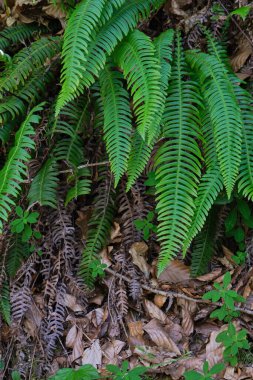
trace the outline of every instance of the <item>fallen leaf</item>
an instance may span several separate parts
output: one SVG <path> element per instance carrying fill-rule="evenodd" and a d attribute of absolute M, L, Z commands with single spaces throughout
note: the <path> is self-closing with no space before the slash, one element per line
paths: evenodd
<path fill-rule="evenodd" d="M 220 331 L 214 331 L 210 334 L 210 338 L 209 342 L 206 346 L 206 357 L 208 358 L 209 366 L 210 368 L 214 366 L 214 365 L 223 361 L 223 354 L 224 348 L 222 344 L 216 342 L 216 338 L 218 334 L 225 330 L 228 326 L 224 325 L 218 330 Z"/>
<path fill-rule="evenodd" d="M 103 356 L 104 356 L 103 364 L 113 364 L 118 365 L 119 359 L 119 357 L 118 356 L 121 351 L 125 345 L 126 343 L 122 341 L 116 339 L 109 342 L 106 342 L 102 347 Z"/>
<path fill-rule="evenodd" d="M 128 322 L 129 334 L 134 337 L 140 336 L 144 334 L 143 327 L 143 322 L 141 321 L 135 321 L 133 322 Z"/>
<path fill-rule="evenodd" d="M 83 354 L 82 359 L 82 365 L 89 364 L 90 364 L 97 368 L 102 362 L 102 352 L 99 341 L 97 338 L 92 344 L 91 347 L 86 349 Z"/>
<path fill-rule="evenodd" d="M 169 336 L 168 334 L 157 319 L 152 319 L 149 323 L 145 325 L 143 329 L 147 332 L 153 342 L 159 347 L 160 347 L 164 348 L 170 352 L 175 353 L 175 355 L 181 355 L 180 351 L 177 346 L 172 340 Z"/>
<path fill-rule="evenodd" d="M 163 296 L 163 295 L 156 294 L 154 298 L 154 303 L 157 307 L 162 308 L 164 305 L 168 297 L 167 296 Z"/>
<path fill-rule="evenodd" d="M 196 312 L 197 308 L 197 306 L 195 302 L 190 301 L 183 299 L 178 299 L 177 303 L 182 309 L 182 324 L 183 330 L 186 336 L 190 336 L 193 333 L 194 329 L 194 325 L 192 315 Z"/>
<path fill-rule="evenodd" d="M 133 264 L 135 264 L 144 274 L 146 278 L 149 278 L 150 270 L 150 265 L 147 264 L 147 255 L 148 247 L 146 243 L 142 242 L 136 242 L 131 245 L 129 252 L 131 255 L 133 260 Z"/>
<path fill-rule="evenodd" d="M 76 312 L 80 311 L 84 311 L 84 307 L 76 302 L 78 301 L 77 300 L 75 296 L 66 293 L 64 298 L 64 302 L 65 306 L 69 308 L 73 311 Z"/>
<path fill-rule="evenodd" d="M 222 268 L 218 268 L 213 271 L 204 275 L 197 277 L 196 280 L 198 280 L 202 282 L 209 282 L 215 280 L 222 272 Z"/>
<path fill-rule="evenodd" d="M 84 354 L 83 347 L 83 341 L 82 343 L 83 334 L 81 329 L 78 329 L 78 331 L 75 339 L 72 353 L 71 358 L 71 362 L 74 362 L 79 359 L 82 358 L 83 352 Z"/>
<path fill-rule="evenodd" d="M 250 56 L 252 55 L 253 51 L 252 45 L 250 43 L 247 39 L 245 39 L 239 42 L 239 48 L 236 53 L 232 58 L 231 61 L 231 65 L 234 71 L 236 72 L 242 68 L 242 67 Z"/>
<path fill-rule="evenodd" d="M 164 283 L 178 283 L 185 282 L 190 280 L 190 270 L 189 266 L 186 266 L 182 261 L 176 260 L 172 260 L 168 266 L 166 268 L 160 275 L 158 278 L 158 281 Z"/>
<path fill-rule="evenodd" d="M 144 301 L 144 306 L 147 312 L 151 318 L 155 318 L 159 320 L 163 323 L 165 324 L 167 322 L 168 318 L 164 312 L 152 302 L 146 299 Z"/>
<path fill-rule="evenodd" d="M 77 334 L 77 329 L 76 325 L 73 325 L 68 332 L 67 336 L 66 337 L 66 347 L 71 348 L 73 348 L 75 343 L 75 341 Z"/>

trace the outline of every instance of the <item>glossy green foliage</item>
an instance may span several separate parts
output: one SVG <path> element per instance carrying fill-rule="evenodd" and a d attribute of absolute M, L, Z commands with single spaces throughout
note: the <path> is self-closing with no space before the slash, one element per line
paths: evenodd
<path fill-rule="evenodd" d="M 209 364 L 206 360 L 203 365 L 203 372 L 202 374 L 194 370 L 188 371 L 187 371 L 184 375 L 185 380 L 213 380 L 215 379 L 217 374 L 221 372 L 221 371 L 225 369 L 225 365 L 222 363 L 218 363 L 209 369 Z"/>
<path fill-rule="evenodd" d="M 1 180 L 0 185 L 0 234 L 3 227 L 2 221 L 7 221 L 9 212 L 11 211 L 11 207 L 15 204 L 14 200 L 19 194 L 21 190 L 21 186 L 20 185 L 26 176 L 26 165 L 31 157 L 30 152 L 35 149 L 35 144 L 31 137 L 35 134 L 33 126 L 34 124 L 38 124 L 40 120 L 38 113 L 42 110 L 42 106 L 40 105 L 34 108 L 27 116 L 15 136 L 15 141 L 14 145 L 9 152 L 6 162 L 2 169 L 0 171 L 0 176 Z"/>

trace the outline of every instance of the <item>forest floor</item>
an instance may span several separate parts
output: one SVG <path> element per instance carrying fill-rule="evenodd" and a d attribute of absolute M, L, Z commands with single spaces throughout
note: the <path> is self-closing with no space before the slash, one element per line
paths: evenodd
<path fill-rule="evenodd" d="M 66 208 L 62 203 L 55 211 L 45 207 L 40 210 L 39 222 L 42 239 L 40 250 L 31 254 L 21 265 L 11 283 L 12 321 L 10 325 L 0 319 L 0 355 L 5 366 L 0 371 L 0 379 L 9 379 L 12 370 L 17 370 L 26 380 L 47 378 L 63 367 L 74 367 L 81 364 L 91 363 L 103 372 L 107 363 L 119 365 L 125 360 L 129 361 L 131 367 L 142 365 L 149 367 L 148 374 L 155 379 L 181 379 L 185 371 L 191 369 L 202 370 L 203 362 L 208 359 L 210 366 L 222 361 L 223 349 L 221 344 L 216 342 L 216 337 L 224 328 L 224 323 L 210 317 L 211 312 L 219 305 L 202 299 L 203 294 L 213 289 L 214 282 L 221 284 L 227 271 L 231 274 L 231 288 L 247 299 L 245 303 L 237 304 L 241 314 L 236 318 L 237 327 L 247 329 L 249 341 L 253 341 L 253 233 L 246 229 L 246 260 L 240 266 L 232 259 L 236 252 L 236 244 L 231 237 L 222 236 L 208 273 L 191 279 L 190 254 L 184 260 L 180 258 L 173 260 L 165 271 L 157 278 L 156 264 L 159 248 L 151 225 L 145 241 L 142 232 L 135 227 L 134 219 L 143 220 L 154 207 L 154 197 L 143 175 L 127 194 L 123 183 L 115 196 L 117 208 L 113 228 L 107 245 L 100 254 L 102 262 L 106 265 L 105 271 L 94 267 L 94 273 L 100 275 L 93 290 L 89 290 L 75 274 L 87 233 L 87 225 L 92 207 L 92 197 L 84 197 Z M 163 26 L 180 27 L 184 33 L 184 44 L 190 48 L 199 48 L 202 43 L 201 31 L 197 25 L 205 20 L 215 36 L 219 36 L 229 13 L 240 6 L 248 5 L 249 1 L 231 1 L 171 0 L 165 5 L 162 20 L 158 14 L 148 26 L 144 24 L 143 29 L 148 28 L 150 36 L 157 29 L 162 30 Z M 228 36 L 229 57 L 235 72 L 252 90 L 253 67 L 252 16 L 244 20 L 234 15 L 231 21 Z M 46 24 L 51 19 L 58 19 L 64 29 L 65 23 L 65 13 L 59 8 L 42 1 L 19 0 L 10 2 L 10 13 L 2 12 L 0 16 L 0 27 L 11 26 L 17 22 L 28 23 L 35 21 Z M 238 366 L 227 366 L 221 377 L 227 380 L 253 379 L 253 344 L 252 349 L 240 352 Z M 97 142 L 92 141 L 88 147 L 94 168 L 94 177 L 98 176 L 97 169 L 104 166 L 108 184 L 97 191 L 106 193 L 111 180 L 107 162 L 97 163 L 93 149 Z M 9 249 L 6 236 L 1 236 L 2 254 Z M 223 214 L 216 219 L 223 221 L 227 214 L 223 209 Z"/>

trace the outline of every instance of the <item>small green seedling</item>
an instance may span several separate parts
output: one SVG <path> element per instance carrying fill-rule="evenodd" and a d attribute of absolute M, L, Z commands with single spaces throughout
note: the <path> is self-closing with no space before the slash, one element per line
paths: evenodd
<path fill-rule="evenodd" d="M 200 373 L 194 370 L 189 371 L 184 374 L 185 380 L 214 380 L 213 375 L 215 375 L 224 370 L 225 367 L 223 363 L 219 363 L 214 365 L 211 369 L 209 369 L 209 365 L 207 361 L 205 361 L 203 367 L 203 374 Z"/>
<path fill-rule="evenodd" d="M 246 260 L 247 254 L 246 252 L 237 251 L 235 255 L 232 256 L 233 261 L 238 265 L 240 265 L 244 264 Z"/>
<path fill-rule="evenodd" d="M 203 300 L 210 300 L 213 302 L 217 302 L 221 300 L 224 304 L 220 308 L 213 311 L 210 316 L 213 318 L 218 318 L 219 320 L 230 321 L 235 317 L 238 317 L 239 312 L 235 310 L 235 302 L 243 302 L 246 300 L 242 296 L 238 295 L 234 290 L 227 289 L 231 283 L 231 275 L 228 271 L 224 276 L 223 283 L 222 285 L 218 283 L 214 283 L 214 288 L 216 289 L 210 291 L 203 295 Z"/>
<path fill-rule="evenodd" d="M 154 220 L 154 216 L 155 216 L 154 212 L 150 211 L 147 215 L 147 218 L 143 220 L 139 219 L 135 220 L 134 223 L 135 226 L 138 231 L 143 231 L 143 236 L 144 240 L 148 240 L 152 232 L 156 233 L 157 231 L 157 227 L 151 222 Z"/>
<path fill-rule="evenodd" d="M 117 380 L 142 380 L 141 375 L 143 375 L 146 371 L 147 373 L 147 368 L 142 366 L 136 367 L 131 370 L 127 369 L 129 368 L 129 363 L 125 360 L 122 364 L 121 368 L 115 365 L 107 365 L 106 368 L 109 372 L 111 372 L 113 376 L 110 376 L 110 379 Z"/>
<path fill-rule="evenodd" d="M 71 368 L 65 368 L 58 370 L 56 374 L 52 377 L 51 376 L 49 380 L 91 380 L 100 379 L 99 373 L 98 372 L 96 368 L 89 364 L 80 367 L 76 370 L 75 370 Z"/>
<path fill-rule="evenodd" d="M 89 265 L 90 271 L 91 269 L 91 274 L 92 278 L 103 277 L 104 277 L 105 273 L 104 272 L 107 267 L 107 265 L 106 264 L 102 264 L 101 261 L 97 260 L 95 260 Z"/>
<path fill-rule="evenodd" d="M 37 231 L 33 230 L 31 226 L 32 224 L 36 224 L 39 216 L 39 212 L 35 212 L 29 213 L 29 211 L 23 211 L 21 207 L 17 205 L 16 210 L 16 214 L 17 214 L 19 218 L 17 218 L 13 221 L 11 223 L 11 232 L 15 233 L 22 234 L 22 242 L 27 242 L 32 237 L 39 239 L 41 238 L 41 235 L 39 231 Z"/>
<path fill-rule="evenodd" d="M 250 4 L 249 6 L 243 6 L 239 8 L 238 8 L 230 13 L 229 16 L 237 15 L 243 19 L 244 21 L 250 12 L 251 8 Z"/>
<path fill-rule="evenodd" d="M 228 328 L 228 329 L 224 331 L 217 335 L 216 342 L 221 343 L 224 345 L 225 349 L 223 353 L 224 360 L 230 364 L 232 366 L 236 366 L 238 363 L 238 357 L 239 349 L 243 349 L 248 350 L 250 347 L 249 343 L 247 339 L 247 330 L 243 329 L 237 332 L 235 327 L 233 323 L 229 323 Z"/>

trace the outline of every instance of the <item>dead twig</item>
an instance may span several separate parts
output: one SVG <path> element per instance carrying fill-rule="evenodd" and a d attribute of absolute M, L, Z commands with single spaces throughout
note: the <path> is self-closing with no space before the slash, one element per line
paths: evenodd
<path fill-rule="evenodd" d="M 162 296 L 178 298 L 184 299 L 192 302 L 206 304 L 217 306 L 221 307 L 223 304 L 219 302 L 211 302 L 207 300 L 204 300 L 200 298 L 196 298 L 190 297 L 182 293 L 180 293 L 173 291 L 166 291 L 162 290 L 143 284 L 141 284 L 142 289 L 146 290 L 155 294 L 162 295 Z M 116 277 L 121 278 L 125 281 L 129 283 L 131 283 L 132 280 L 126 276 L 116 272 L 110 268 L 106 268 L 105 271 L 115 276 Z M 247 308 L 236 307 L 235 309 L 245 314 L 252 315 L 253 315 L 253 310 L 251 310 Z"/>

